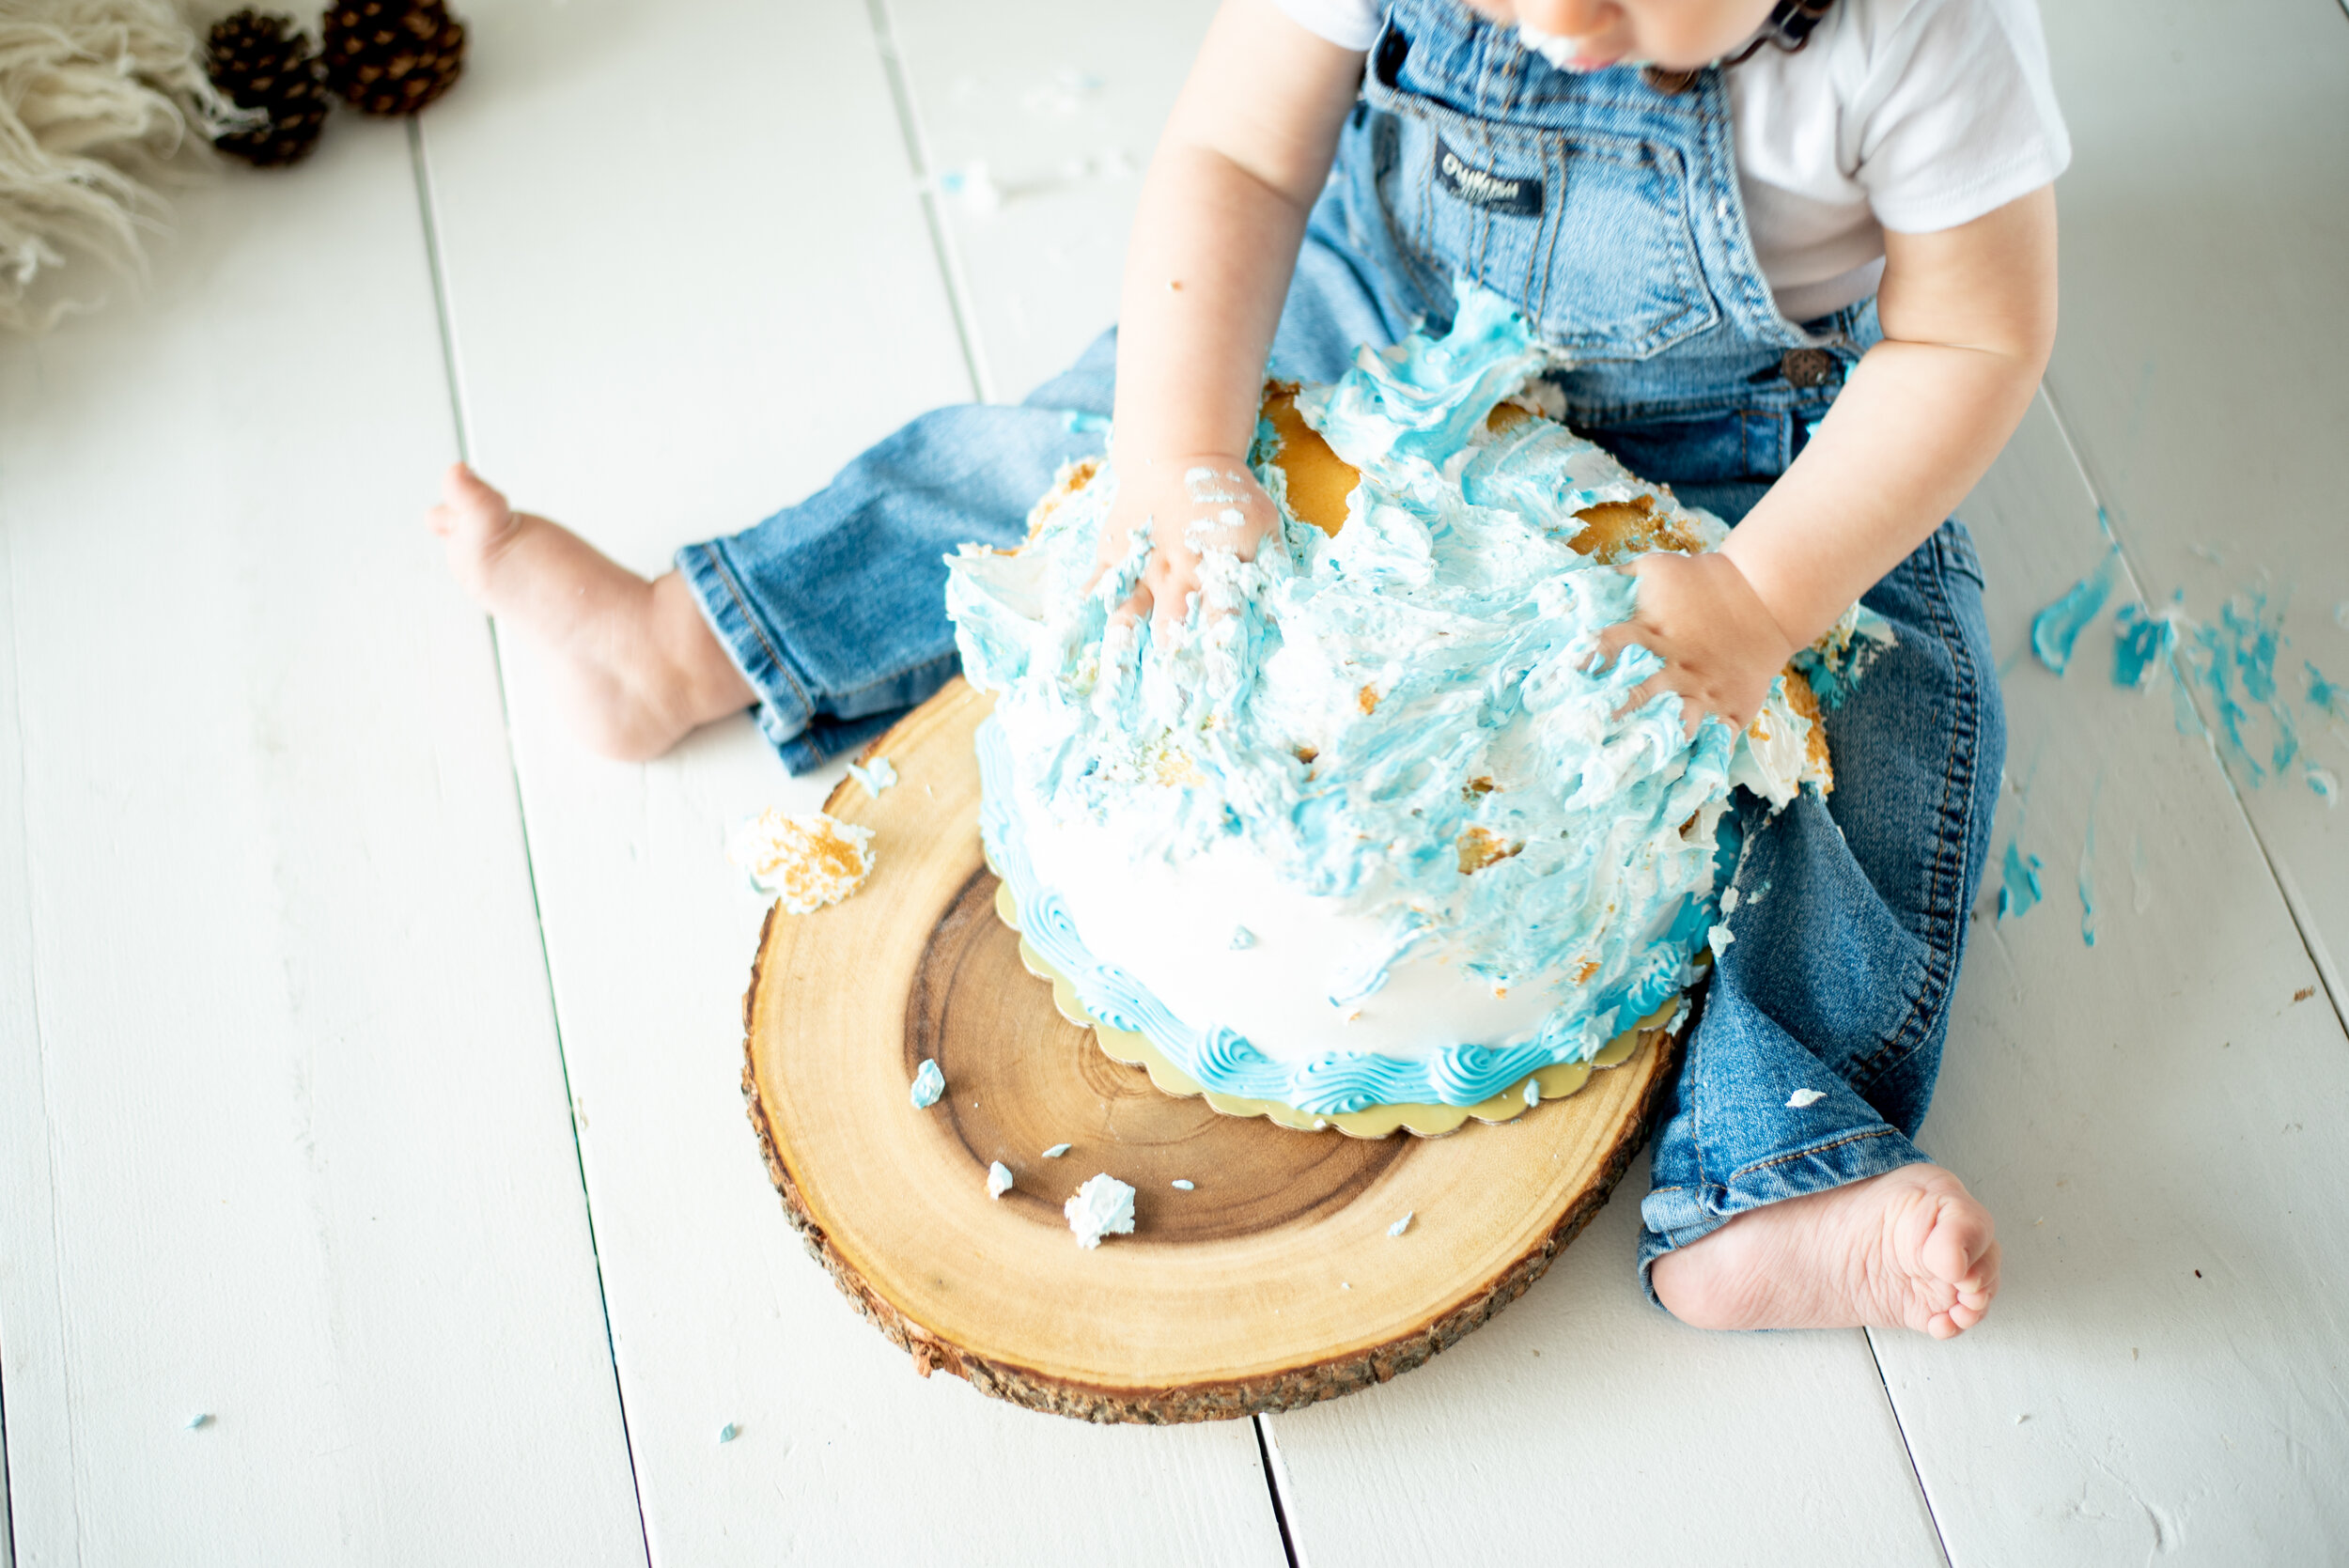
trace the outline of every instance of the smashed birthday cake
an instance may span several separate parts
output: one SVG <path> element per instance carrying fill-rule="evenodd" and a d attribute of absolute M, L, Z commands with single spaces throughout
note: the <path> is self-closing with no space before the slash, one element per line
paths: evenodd
<path fill-rule="evenodd" d="M 1731 939 L 1722 912 L 1738 849 L 1732 791 L 1747 788 L 1776 808 L 1833 780 L 1807 663 L 1824 691 L 1848 681 L 1883 624 L 1859 609 L 1786 670 L 1743 734 L 1708 716 L 1688 738 L 1676 694 L 1620 711 L 1661 661 L 1640 646 L 1595 669 L 1598 634 L 1632 613 L 1638 580 L 1615 568 L 1644 550 L 1715 550 L 1728 531 L 1540 411 L 1548 352 L 1504 301 L 1464 289 L 1452 332 L 1362 353 L 1335 384 L 1268 387 L 1250 463 L 1282 517 L 1252 560 L 1209 549 L 1187 618 L 1157 627 L 1112 616 L 1142 570 L 1140 554 L 1095 580 L 1097 537 L 1114 495 L 1114 459 L 1066 469 L 1015 550 L 967 547 L 951 563 L 948 598 L 967 678 L 995 698 L 979 736 L 983 840 L 1030 945 L 1099 1022 L 1135 1034 L 1206 1090 L 1323 1118 L 1388 1106 L 1473 1107 L 1524 1091 L 1546 1066 L 1591 1062 L 1627 1031 L 1676 1022 L 1708 952 Z"/>

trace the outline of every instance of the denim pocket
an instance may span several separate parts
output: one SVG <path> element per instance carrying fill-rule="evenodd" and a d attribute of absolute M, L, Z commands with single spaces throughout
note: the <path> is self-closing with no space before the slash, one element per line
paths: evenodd
<path fill-rule="evenodd" d="M 1535 321 L 1544 339 L 1584 359 L 1646 359 L 1717 324 L 1720 314 L 1703 282 L 1688 210 L 1688 172 L 1678 149 L 1633 136 L 1475 117 L 1393 80 L 1396 54 L 1380 50 L 1366 85 L 1371 104 L 1392 119 L 1393 157 L 1380 159 L 1377 188 L 1394 234 L 1431 272 L 1470 279 L 1507 298 Z"/>

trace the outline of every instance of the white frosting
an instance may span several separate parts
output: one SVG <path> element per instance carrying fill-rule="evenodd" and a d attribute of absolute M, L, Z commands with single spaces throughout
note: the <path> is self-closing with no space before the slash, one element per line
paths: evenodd
<path fill-rule="evenodd" d="M 1130 1234 L 1134 1231 L 1134 1188 L 1104 1172 L 1088 1180 L 1064 1205 L 1065 1215 L 1081 1247 L 1090 1250 L 1097 1248 L 1104 1235 Z"/>

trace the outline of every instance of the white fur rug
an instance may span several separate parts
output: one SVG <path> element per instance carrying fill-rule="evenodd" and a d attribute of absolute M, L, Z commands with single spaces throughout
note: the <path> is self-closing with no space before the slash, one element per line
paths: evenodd
<path fill-rule="evenodd" d="M 161 229 L 168 210 L 157 188 L 210 163 L 209 132 L 241 117 L 213 90 L 204 74 L 202 40 L 183 10 L 166 0 L 0 0 L 0 330 L 40 333 L 69 313 L 100 304 L 109 285 L 137 281 L 145 272 L 144 239 Z"/>

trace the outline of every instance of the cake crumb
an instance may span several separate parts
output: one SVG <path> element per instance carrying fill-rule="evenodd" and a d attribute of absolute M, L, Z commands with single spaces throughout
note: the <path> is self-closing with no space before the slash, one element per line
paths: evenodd
<path fill-rule="evenodd" d="M 1806 1109 L 1826 1097 L 1824 1092 L 1804 1088 L 1794 1091 L 1785 1106 L 1790 1109 Z"/>
<path fill-rule="evenodd" d="M 787 913 L 806 914 L 847 898 L 863 885 L 873 870 L 872 830 L 842 822 L 820 811 L 794 815 L 770 807 L 739 828 L 727 853 L 760 893 L 779 899 Z"/>
<path fill-rule="evenodd" d="M 1408 1211 L 1402 1217 L 1388 1227 L 1386 1234 L 1391 1237 L 1399 1237 L 1405 1234 L 1412 1223 L 1415 1216 L 1415 1211 Z"/>
<path fill-rule="evenodd" d="M 1245 950 L 1254 946 L 1257 939 L 1250 929 L 1243 925 L 1235 925 L 1228 944 L 1230 949 L 1236 951 Z"/>
<path fill-rule="evenodd" d="M 739 1427 L 734 1423 L 728 1422 L 721 1426 L 717 1434 L 717 1442 L 723 1445 L 732 1442 L 739 1435 Z"/>
<path fill-rule="evenodd" d="M 990 1164 L 987 1179 L 987 1188 L 990 1199 L 998 1200 L 1016 1184 L 1013 1172 L 1000 1161 L 995 1161 Z"/>
<path fill-rule="evenodd" d="M 945 1086 L 942 1074 L 934 1060 L 925 1059 L 919 1065 L 910 1088 L 910 1103 L 915 1110 L 926 1110 L 934 1106 L 941 1096 Z"/>
<path fill-rule="evenodd" d="M 202 1429 L 211 1423 L 214 1418 L 208 1412 L 198 1412 L 189 1417 L 185 1423 L 186 1429 L 191 1431 Z"/>
<path fill-rule="evenodd" d="M 1042 1157 L 1055 1159 L 1065 1157 L 1070 1150 L 1072 1146 L 1069 1142 L 1061 1142 L 1047 1149 L 1042 1152 Z"/>
<path fill-rule="evenodd" d="M 1134 1188 L 1102 1172 L 1087 1181 L 1064 1205 L 1064 1212 L 1080 1246 L 1087 1250 L 1097 1249 L 1104 1235 L 1131 1234 L 1134 1229 Z"/>
<path fill-rule="evenodd" d="M 865 791 L 869 798 L 878 799 L 880 792 L 898 782 L 898 776 L 892 763 L 884 756 L 876 756 L 867 764 L 849 763 L 847 771 Z"/>
<path fill-rule="evenodd" d="M 1173 1180 L 1170 1184 L 1174 1188 L 1184 1191 L 1190 1191 L 1195 1189 L 1195 1184 L 1188 1179 L 1178 1178 Z"/>
<path fill-rule="evenodd" d="M 1708 943 L 1716 957 L 1722 954 L 1735 939 L 1730 927 L 1723 922 L 1711 926 L 1708 932 Z"/>
<path fill-rule="evenodd" d="M 1456 861 L 1459 873 L 1468 875 L 1519 854 L 1525 846 L 1523 842 L 1507 843 L 1483 827 L 1472 825 L 1462 831 L 1456 842 Z"/>
<path fill-rule="evenodd" d="M 1523 1097 L 1525 1104 L 1529 1107 L 1538 1106 L 1541 1096 L 1541 1087 L 1537 1079 L 1529 1078 L 1524 1085 Z"/>

